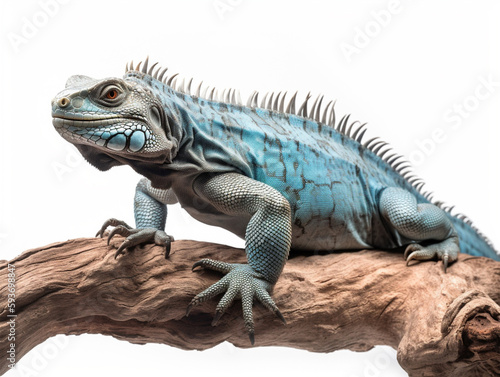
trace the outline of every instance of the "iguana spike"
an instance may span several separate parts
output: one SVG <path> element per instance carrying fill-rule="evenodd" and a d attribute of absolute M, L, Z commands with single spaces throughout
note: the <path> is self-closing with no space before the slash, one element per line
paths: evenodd
<path fill-rule="evenodd" d="M 420 191 L 421 189 L 425 183 L 424 181 L 423 181 L 419 183 L 414 186 L 420 193 Z"/>
<path fill-rule="evenodd" d="M 177 75 L 178 77 L 178 73 L 177 73 L 173 75 L 168 79 L 168 81 L 166 83 L 167 86 L 171 86 L 171 84 L 173 80 Z"/>
<path fill-rule="evenodd" d="M 401 166 L 400 166 L 396 169 L 395 169 L 397 173 L 402 174 L 402 172 L 406 169 L 411 168 L 411 167 L 406 161 L 404 162 L 403 162 Z"/>
<path fill-rule="evenodd" d="M 414 173 L 410 170 L 407 171 L 403 173 L 403 177 L 408 181 L 413 178 L 415 178 L 415 177 Z M 407 169 L 411 169 L 410 167 L 406 167 Z"/>
<path fill-rule="evenodd" d="M 215 86 L 211 91 L 209 96 L 209 100 L 212 101 L 213 101 L 214 97 L 215 90 Z"/>
<path fill-rule="evenodd" d="M 367 128 L 364 128 L 362 132 L 359 135 L 356 140 L 357 142 L 361 144 L 362 142 L 363 137 L 367 130 Z"/>
<path fill-rule="evenodd" d="M 135 69 L 135 71 L 141 72 L 140 71 L 140 67 L 142 63 L 142 62 L 143 61 L 139 62 Z"/>
<path fill-rule="evenodd" d="M 324 95 L 321 95 L 321 98 L 320 98 L 318 103 L 316 112 L 314 118 L 317 122 L 320 122 L 321 116 L 321 108 L 324 97 Z"/>
<path fill-rule="evenodd" d="M 199 84 L 195 95 L 199 98 L 201 94 L 201 89 L 203 82 L 202 80 Z"/>
<path fill-rule="evenodd" d="M 334 127 L 339 133 L 343 124 L 344 118 L 345 120 L 346 115 L 344 115 L 340 120 L 336 127 Z"/>
<path fill-rule="evenodd" d="M 266 92 L 266 93 L 263 98 L 261 102 L 261 103 L 260 107 L 263 108 L 265 108 L 266 104 L 267 97 L 269 93 L 270 92 Z"/>
<path fill-rule="evenodd" d="M 357 140 L 357 137 L 359 133 L 364 127 L 367 123 L 363 123 L 365 124 L 360 124 L 360 125 L 355 131 L 352 136 L 352 139 Z"/>
<path fill-rule="evenodd" d="M 207 86 L 204 90 L 202 95 L 202 99 L 203 98 L 208 100 L 207 93 L 210 87 L 211 86 Z"/>
<path fill-rule="evenodd" d="M 433 193 L 429 191 L 430 192 L 427 192 L 424 196 L 427 200 L 431 201 L 432 196 L 433 198 Z"/>
<path fill-rule="evenodd" d="M 259 93 L 258 90 L 255 94 L 252 105 L 252 107 L 256 108 L 257 106 L 258 108 L 258 99 Z"/>
<path fill-rule="evenodd" d="M 378 154 L 378 153 L 382 147 L 386 146 L 387 144 L 388 146 L 388 143 L 383 141 L 376 144 L 378 144 L 378 148 L 377 146 L 376 148 L 374 144 L 372 151 L 376 154 Z"/>
<path fill-rule="evenodd" d="M 142 73 L 147 74 L 148 65 L 149 61 L 149 56 L 147 56 L 146 60 L 145 58 L 144 64 L 142 68 Z"/>
<path fill-rule="evenodd" d="M 253 99 L 257 91 L 254 90 L 250 95 L 247 100 L 246 105 L 248 107 L 252 107 L 253 103 Z"/>
<path fill-rule="evenodd" d="M 378 137 L 373 137 L 363 144 L 363 145 L 365 148 L 369 148 L 370 143 L 371 143 L 376 140 L 380 138 Z"/>
<path fill-rule="evenodd" d="M 162 69 L 160 65 L 156 71 L 155 73 L 154 71 L 153 77 L 154 79 L 158 79 L 158 74 L 161 70 Z"/>
<path fill-rule="evenodd" d="M 400 165 L 408 163 L 404 160 L 402 161 L 400 161 L 394 164 L 392 164 L 392 168 L 395 170 L 397 170 Z"/>
<path fill-rule="evenodd" d="M 267 103 L 267 107 L 266 108 L 272 111 L 273 110 L 272 107 L 273 102 L 274 92 L 271 92 L 271 94 Z"/>
<path fill-rule="evenodd" d="M 314 119 L 315 111 L 316 113 L 316 108 L 318 101 L 320 97 L 320 95 L 318 95 L 314 101 L 312 107 L 307 116 L 312 119 Z"/>
<path fill-rule="evenodd" d="M 279 112 L 283 113 L 284 111 L 284 106 L 285 98 L 287 94 L 287 92 L 285 91 L 281 99 L 279 106 Z"/>
<path fill-rule="evenodd" d="M 346 135 L 346 130 L 347 126 L 350 116 L 350 114 L 346 116 L 344 116 L 344 121 L 342 126 L 341 124 L 341 127 L 340 132 L 345 135 Z M 341 123 L 342 125 L 342 122 Z"/>
<path fill-rule="evenodd" d="M 393 153 L 386 157 L 385 160 L 388 164 L 390 160 L 391 159 L 398 154 L 394 153 Z"/>
<path fill-rule="evenodd" d="M 328 124 L 332 127 L 335 128 L 336 119 L 335 108 L 336 101 L 334 101 L 332 105 L 331 111 L 330 112 L 330 116 Z"/>
<path fill-rule="evenodd" d="M 392 166 L 394 166 L 394 163 L 398 160 L 404 157 L 401 155 L 395 154 L 395 157 L 391 157 L 391 159 L 388 159 L 387 162 Z"/>
<path fill-rule="evenodd" d="M 231 100 L 233 104 L 237 105 L 239 104 L 236 97 L 236 91 L 237 90 L 233 89 L 231 97 Z"/>
<path fill-rule="evenodd" d="M 185 79 L 183 78 L 181 82 L 178 86 L 177 92 L 178 91 L 182 93 L 184 93 L 184 87 Z"/>
<path fill-rule="evenodd" d="M 306 97 L 304 101 L 299 109 L 297 113 L 297 115 L 301 116 L 306 117 L 308 116 L 307 111 L 307 105 L 308 101 L 311 97 L 310 91 Z"/>
<path fill-rule="evenodd" d="M 353 126 L 359 123 L 359 121 L 353 121 L 349 127 L 346 132 L 348 137 L 351 137 L 351 131 L 352 133 Z"/>
<path fill-rule="evenodd" d="M 163 69 L 159 75 L 158 78 L 159 81 L 163 81 L 163 77 L 166 72 L 168 69 L 168 67 L 167 67 Z"/>
<path fill-rule="evenodd" d="M 381 153 L 380 152 L 379 156 L 382 160 L 383 158 L 384 160 L 384 156 L 390 151 L 392 151 L 392 148 L 390 147 L 388 148 Z"/>
<path fill-rule="evenodd" d="M 170 86 L 175 90 L 177 91 L 177 77 L 176 78 L 175 76 L 171 82 Z"/>
<path fill-rule="evenodd" d="M 414 178 L 408 180 L 409 183 L 413 185 L 415 185 L 416 182 L 422 181 L 422 178 L 416 177 L 417 176 L 413 177 Z"/>
<path fill-rule="evenodd" d="M 287 113 L 294 114 L 295 112 L 295 104 L 296 98 L 298 91 L 296 91 L 290 100 L 287 107 L 286 112 Z"/>
<path fill-rule="evenodd" d="M 148 75 L 153 76 L 153 71 L 155 67 L 158 63 L 159 62 L 157 62 L 153 64 L 148 71 L 147 75 L 148 73 Z"/>
<path fill-rule="evenodd" d="M 128 71 L 128 63 L 127 61 L 125 69 L 125 73 L 129 72 Z"/>
<path fill-rule="evenodd" d="M 236 93 L 237 97 L 237 101 L 238 105 L 243 106 L 243 103 L 240 92 L 239 90 L 235 91 L 238 93 Z"/>
<path fill-rule="evenodd" d="M 227 88 L 226 88 L 222 90 L 221 95 L 219 99 L 220 102 L 230 102 L 225 100 L 226 98 L 226 96 Z"/>
<path fill-rule="evenodd" d="M 321 122 L 325 124 L 327 123 L 327 115 L 329 108 L 331 105 L 333 101 L 331 100 L 330 100 L 327 105 L 324 111 L 323 112 L 323 116 Z"/>
<path fill-rule="evenodd" d="M 273 111 L 278 111 L 279 107 L 279 100 L 282 92 L 280 91 L 276 97 L 276 98 L 273 105 Z"/>
<path fill-rule="evenodd" d="M 186 90 L 186 93 L 189 95 L 191 95 L 191 89 L 193 78 L 191 78 L 188 83 Z"/>

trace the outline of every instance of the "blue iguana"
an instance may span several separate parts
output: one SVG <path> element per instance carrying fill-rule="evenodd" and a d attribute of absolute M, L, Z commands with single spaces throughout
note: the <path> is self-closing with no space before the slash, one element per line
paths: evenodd
<path fill-rule="evenodd" d="M 167 205 L 178 202 L 193 218 L 208 224 L 222 227 L 245 239 L 248 264 L 237 264 L 207 259 L 195 263 L 193 267 L 209 268 L 226 274 L 218 282 L 196 296 L 188 306 L 187 315 L 194 306 L 223 293 L 213 321 L 214 326 L 235 298 L 241 298 L 244 319 L 252 344 L 255 340 L 252 307 L 255 298 L 285 322 L 270 294 L 283 269 L 291 250 L 328 251 L 375 248 L 386 249 L 406 246 L 404 256 L 407 261 L 441 258 L 445 269 L 458 258 L 459 251 L 474 255 L 500 259 L 490 242 L 462 215 L 453 215 L 448 207 L 431 201 L 430 194 L 423 191 L 423 181 L 413 176 L 407 163 L 384 142 L 375 138 L 362 143 L 367 126 L 349 120 L 349 115 L 337 120 L 333 102 L 329 102 L 322 110 L 323 96 L 309 106 L 310 94 L 296 111 L 296 93 L 286 102 L 286 93 L 265 95 L 259 102 L 259 93 L 254 92 L 244 105 L 235 89 L 230 89 L 218 95 L 214 88 L 198 89 L 191 95 L 192 78 L 187 85 L 177 82 L 177 75 L 165 76 L 166 70 L 149 64 L 147 58 L 143 65 L 127 65 L 124 77 L 98 80 L 83 76 L 71 76 L 64 89 L 52 101 L 53 124 L 62 137 L 74 145 L 91 164 L 103 171 L 118 165 L 128 165 L 143 176 L 135 190 L 135 228 L 115 219 L 106 221 L 97 235 L 102 237 L 108 225 L 116 227 L 109 233 L 108 242 L 116 233 L 127 237 L 116 251 L 116 256 L 137 245 L 152 242 L 165 247 L 167 256 L 173 238 L 165 233 Z"/>

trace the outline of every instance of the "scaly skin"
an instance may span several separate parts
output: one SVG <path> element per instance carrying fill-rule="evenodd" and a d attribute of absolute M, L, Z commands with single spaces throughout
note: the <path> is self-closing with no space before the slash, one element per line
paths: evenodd
<path fill-rule="evenodd" d="M 101 237 L 108 226 L 115 226 L 109 236 L 120 234 L 128 237 L 116 252 L 117 256 L 135 245 L 152 242 L 165 246 L 167 256 L 172 238 L 164 232 L 168 204 L 179 202 L 194 218 L 209 224 L 223 227 L 245 238 L 248 266 L 204 259 L 193 266 L 216 270 L 225 274 L 223 278 L 193 299 L 187 313 L 195 306 L 221 293 L 225 293 L 218 306 L 214 325 L 236 298 L 241 298 L 245 323 L 253 344 L 254 339 L 252 304 L 255 298 L 284 321 L 270 294 L 287 260 L 290 250 L 326 251 L 373 248 L 386 249 L 406 245 L 406 261 L 442 258 L 445 268 L 457 259 L 459 251 L 500 259 L 489 243 L 466 221 L 431 203 L 420 191 L 421 185 L 407 180 L 400 173 L 396 156 L 386 157 L 382 142 L 360 143 L 364 132 L 343 118 L 335 129 L 335 113 L 329 103 L 321 118 L 321 99 L 307 112 L 307 100 L 295 115 L 295 96 L 284 111 L 284 97 L 265 99 L 263 108 L 256 107 L 256 96 L 252 95 L 247 106 L 236 104 L 235 93 L 227 92 L 224 103 L 183 93 L 172 89 L 171 80 L 162 82 L 164 71 L 147 69 L 147 60 L 142 70 L 129 69 L 123 79 L 96 80 L 83 76 L 74 76 L 69 79 L 65 89 L 53 99 L 52 108 L 55 128 L 64 138 L 75 145 L 89 162 L 102 171 L 125 163 L 145 177 L 137 186 L 135 200 L 136 229 L 116 219 L 107 220 L 98 233 Z"/>

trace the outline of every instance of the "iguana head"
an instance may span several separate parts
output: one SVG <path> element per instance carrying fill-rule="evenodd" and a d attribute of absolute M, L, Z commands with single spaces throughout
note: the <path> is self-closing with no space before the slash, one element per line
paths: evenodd
<path fill-rule="evenodd" d="M 171 128 L 162 103 L 152 90 L 138 81 L 113 78 L 98 80 L 83 76 L 71 76 L 66 84 L 66 88 L 52 100 L 52 109 L 53 125 L 63 138 L 75 145 L 86 159 L 100 170 L 107 170 L 113 166 L 125 164 L 133 165 L 139 162 L 145 162 L 159 164 L 170 163 L 175 155 L 179 140 L 173 137 Z"/>

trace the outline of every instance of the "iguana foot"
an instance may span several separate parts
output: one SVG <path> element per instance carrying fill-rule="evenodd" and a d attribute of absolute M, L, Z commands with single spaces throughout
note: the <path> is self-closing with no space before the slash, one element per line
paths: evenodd
<path fill-rule="evenodd" d="M 121 254 L 125 254 L 125 249 L 132 248 L 141 244 L 150 243 L 154 243 L 157 245 L 165 247 L 165 258 L 167 258 L 170 252 L 171 246 L 171 242 L 174 241 L 173 237 L 168 235 L 164 231 L 154 228 L 146 228 L 136 229 L 131 227 L 123 221 L 111 218 L 106 221 L 96 235 L 97 236 L 103 237 L 108 226 L 115 226 L 108 235 L 107 243 L 109 244 L 114 235 L 118 234 L 126 237 L 125 241 L 119 246 L 115 254 L 115 259 Z"/>
<path fill-rule="evenodd" d="M 446 272 L 448 265 L 454 262 L 458 259 L 459 249 L 458 240 L 456 237 L 452 237 L 441 242 L 425 246 L 415 243 L 408 245 L 404 253 L 404 257 L 408 265 L 411 260 L 430 260 L 436 258 L 443 261 L 444 272 Z"/>
<path fill-rule="evenodd" d="M 193 270 L 197 267 L 201 267 L 221 272 L 226 275 L 219 281 L 194 297 L 187 308 L 186 316 L 188 316 L 192 308 L 224 292 L 225 293 L 217 306 L 212 326 L 216 326 L 218 321 L 226 310 L 230 307 L 235 298 L 241 298 L 245 325 L 247 329 L 252 346 L 255 340 L 254 333 L 254 326 L 252 308 L 254 296 L 268 309 L 275 314 L 282 322 L 286 324 L 285 320 L 269 293 L 273 285 L 263 279 L 261 275 L 253 270 L 252 267 L 246 264 L 232 264 L 209 259 L 203 259 L 193 265 Z"/>

